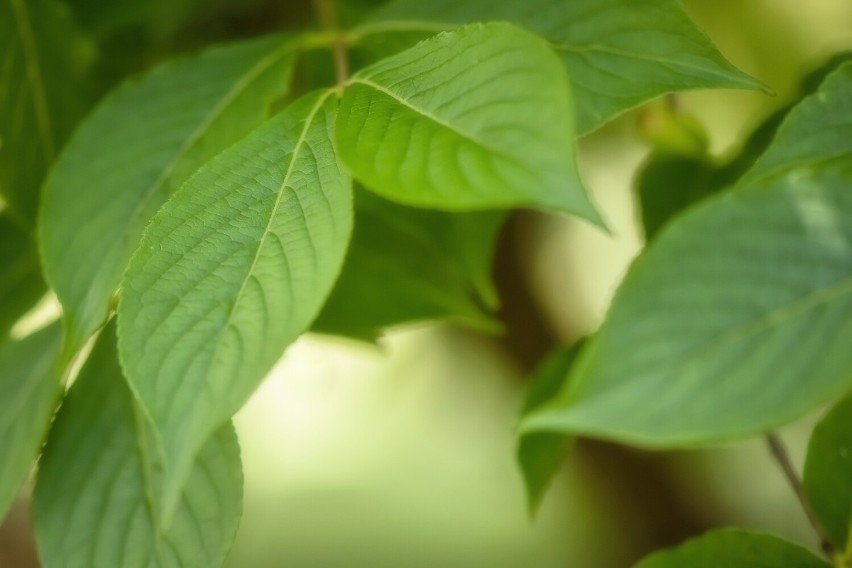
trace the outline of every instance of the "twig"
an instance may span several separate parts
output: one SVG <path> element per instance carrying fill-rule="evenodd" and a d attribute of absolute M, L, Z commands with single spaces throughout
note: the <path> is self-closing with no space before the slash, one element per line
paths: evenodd
<path fill-rule="evenodd" d="M 334 4 L 334 0 L 313 0 L 314 8 L 318 18 L 325 31 L 329 33 L 331 37 L 331 48 L 335 64 L 338 91 L 341 91 L 348 81 L 349 77 L 347 45 L 345 35 L 338 25 L 336 12 Z"/>
<path fill-rule="evenodd" d="M 768 433 L 766 438 L 771 454 L 779 465 L 785 477 L 792 488 L 800 504 L 819 539 L 821 549 L 831 562 L 835 559 L 836 551 L 827 536 L 821 524 L 815 515 L 804 493 L 802 485 L 795 468 L 792 463 L 784 443 L 776 433 Z"/>

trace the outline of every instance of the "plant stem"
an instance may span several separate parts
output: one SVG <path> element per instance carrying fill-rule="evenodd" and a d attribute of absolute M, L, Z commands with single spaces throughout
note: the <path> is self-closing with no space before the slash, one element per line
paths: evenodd
<path fill-rule="evenodd" d="M 347 47 L 345 35 L 338 25 L 334 0 L 313 0 L 314 8 L 318 18 L 322 26 L 330 35 L 332 40 L 331 45 L 332 54 L 334 59 L 337 79 L 337 88 L 340 93 L 348 81 L 349 76 Z"/>
<path fill-rule="evenodd" d="M 805 496 L 801 482 L 789 456 L 785 444 L 776 433 L 768 433 L 766 438 L 771 454 L 779 465 L 785 477 L 792 488 L 800 504 L 819 539 L 821 548 L 830 561 L 835 561 L 836 551 L 826 535 L 819 521 L 816 517 Z"/>

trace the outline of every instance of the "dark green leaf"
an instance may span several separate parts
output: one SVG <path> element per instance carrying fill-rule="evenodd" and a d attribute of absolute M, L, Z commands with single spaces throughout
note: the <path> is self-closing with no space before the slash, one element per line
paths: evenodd
<path fill-rule="evenodd" d="M 109 302 L 149 219 L 168 197 L 202 164 L 242 136 L 268 116 L 268 103 L 287 92 L 292 64 L 291 50 L 283 37 L 277 36 L 209 50 L 201 55 L 162 65 L 144 77 L 121 86 L 90 115 L 69 143 L 46 182 L 43 208 L 39 226 L 46 277 L 64 307 L 67 351 L 76 350 L 106 319 Z"/>
<path fill-rule="evenodd" d="M 19 341 L 10 342 L 0 346 L 0 457 L 0 521 L 4 517 L 22 482 L 30 470 L 47 432 L 49 424 L 60 395 L 60 378 L 57 366 L 61 334 L 61 329 L 58 322 Z"/>
<path fill-rule="evenodd" d="M 709 533 L 689 541 L 677 548 L 655 553 L 638 563 L 634 568 L 824 568 L 829 568 L 829 564 L 798 545 L 783 540 L 771 535 L 728 529 Z"/>
<path fill-rule="evenodd" d="M 342 272 L 329 298 L 313 327 L 315 331 L 373 340 L 383 328 L 410 322 L 441 319 L 484 330 L 494 330 L 499 326 L 491 313 L 499 303 L 491 278 L 492 260 L 497 234 L 505 218 L 505 212 L 448 213 L 405 207 L 388 202 L 366 191 L 357 191 L 356 195 L 354 231 Z"/>
<path fill-rule="evenodd" d="M 155 510 L 161 472 L 152 443 L 152 434 L 141 410 L 135 402 L 123 377 L 116 353 L 115 329 L 112 324 L 101 334 L 90 357 L 64 401 L 53 426 L 39 466 L 34 497 L 34 520 L 39 553 L 45 568 L 151 568 L 220 567 L 235 537 L 242 509 L 242 475 L 237 437 L 230 423 L 221 427 L 205 444 L 192 465 L 188 483 L 170 525 L 161 524 Z"/>
<path fill-rule="evenodd" d="M 600 220 L 583 189 L 574 163 L 575 137 L 569 83 L 559 61 L 542 40 L 508 24 L 469 25 L 440 35 L 359 72 L 349 82 L 342 101 L 337 126 L 337 140 L 341 155 L 356 177 L 370 189 L 395 202 L 422 207 L 449 210 L 481 210 L 525 206 L 560 209 L 596 221 Z"/>
<path fill-rule="evenodd" d="M 830 411 L 815 428 L 809 443 L 807 457 L 804 470 L 803 487 L 811 507 L 829 536 L 833 545 L 840 551 L 847 550 L 852 529 L 852 396 L 848 396 Z"/>
<path fill-rule="evenodd" d="M 0 344 L 5 340 L 10 329 L 47 291 L 41 275 L 36 247 L 27 234 L 12 223 L 8 217 L 0 214 L 0 300 Z"/>
<path fill-rule="evenodd" d="M 170 514 L 191 462 L 204 441 L 241 406 L 290 343 L 310 326 L 328 295 L 342 265 L 352 226 L 351 179 L 338 163 L 332 140 L 337 101 L 331 92 L 308 95 L 217 156 L 188 181 L 152 220 L 124 278 L 118 313 L 121 358 L 130 383 L 152 421 L 168 473 L 166 484 L 165 516 Z"/>
<path fill-rule="evenodd" d="M 691 446 L 757 434 L 791 421 L 852 387 L 852 351 L 848 347 L 852 335 L 852 193 L 848 190 L 852 177 L 852 65 L 845 65 L 829 76 L 818 93 L 804 100 L 784 121 L 771 147 L 734 189 L 711 198 L 674 220 L 632 266 L 601 330 L 579 358 L 570 381 L 555 402 L 532 414 L 525 422 L 525 429 L 587 434 L 658 447 Z"/>

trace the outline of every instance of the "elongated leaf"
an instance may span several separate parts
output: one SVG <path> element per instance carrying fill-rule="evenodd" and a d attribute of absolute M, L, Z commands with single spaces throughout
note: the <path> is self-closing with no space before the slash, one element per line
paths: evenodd
<path fill-rule="evenodd" d="M 4 215 L 0 215 L 0 300 L 0 344 L 6 339 L 9 330 L 21 316 L 29 310 L 47 291 L 41 275 L 36 247 L 26 233 L 18 228 Z"/>
<path fill-rule="evenodd" d="M 849 550 L 849 540 L 852 533 L 852 396 L 848 396 L 831 410 L 816 427 L 809 442 L 807 458 L 805 464 L 803 482 L 804 490 L 812 509 L 819 519 L 835 547 L 840 551 Z"/>
<path fill-rule="evenodd" d="M 268 102 L 287 92 L 293 59 L 283 37 L 271 37 L 211 50 L 198 56 L 163 65 L 138 81 L 129 81 L 108 97 L 80 127 L 46 182 L 40 232 L 46 277 L 63 305 L 66 321 L 66 348 L 72 352 L 105 321 L 110 300 L 147 222 L 164 201 L 204 162 L 252 129 L 268 115 Z"/>
<path fill-rule="evenodd" d="M 761 88 L 760 83 L 734 68 L 715 48 L 710 41 L 692 22 L 678 0 L 526 0 L 522 2 L 494 2 L 490 0 L 397 0 L 375 15 L 372 21 L 364 26 L 361 34 L 422 32 L 434 33 L 442 27 L 485 20 L 508 21 L 521 25 L 549 40 L 567 68 L 574 89 L 577 112 L 577 132 L 583 134 L 595 129 L 622 112 L 663 93 L 695 88 Z"/>
<path fill-rule="evenodd" d="M 165 511 L 168 516 L 187 469 L 202 442 L 240 407 L 292 340 L 308 329 L 331 289 L 342 264 L 352 225 L 351 179 L 338 164 L 332 141 L 334 113 L 338 104 L 330 92 L 305 97 L 211 161 L 190 179 L 153 219 L 128 269 L 118 310 L 121 357 L 129 380 L 154 425 L 169 472 Z"/>
<path fill-rule="evenodd" d="M 92 54 L 92 48 L 78 33 L 65 6 L 55 0 L 1 0 L 0 5 L 0 52 L 3 56 L 0 66 L 0 190 L 12 214 L 23 224 L 34 224 L 39 188 L 48 168 L 77 120 L 85 109 L 84 76 Z"/>
<path fill-rule="evenodd" d="M 491 277 L 492 259 L 498 231 L 505 217 L 505 212 L 446 213 L 405 207 L 388 202 L 366 191 L 357 191 L 356 195 L 354 231 L 342 272 L 329 298 L 313 327 L 314 331 L 374 340 L 381 329 L 403 323 L 441 319 L 484 330 L 494 330 L 498 325 L 491 311 L 496 309 L 498 301 Z"/>
<path fill-rule="evenodd" d="M 192 465 L 190 477 L 171 524 L 167 527 L 159 523 L 154 501 L 159 490 L 158 478 L 161 474 L 151 442 L 151 432 L 122 375 L 117 356 L 114 326 L 110 325 L 101 335 L 90 357 L 59 411 L 39 466 L 34 497 L 34 516 L 38 549 L 45 568 L 169 568 L 221 566 L 235 536 L 242 510 L 242 475 L 237 437 L 230 423 L 221 427 L 205 444 Z"/>
<path fill-rule="evenodd" d="M 849 389 L 852 384 L 852 262 L 852 193 L 848 190 L 852 177 L 852 64 L 831 74 L 818 93 L 804 100 L 784 121 L 772 146 L 733 190 L 721 193 L 676 219 L 632 266 L 613 303 L 605 324 L 574 366 L 574 379 L 553 403 L 526 419 L 525 429 L 583 433 L 652 446 L 689 446 L 756 434 L 788 422 Z"/>
<path fill-rule="evenodd" d="M 524 479 L 528 506 L 531 514 L 535 513 L 553 477 L 559 470 L 567 452 L 569 440 L 566 435 L 555 433 L 532 433 L 519 437 L 516 456 Z M 577 344 L 570 347 L 561 349 L 553 353 L 534 371 L 527 396 L 521 414 L 526 415 L 551 399 L 561 390 L 581 344 Z"/>
<path fill-rule="evenodd" d="M 0 346 L 0 457 L 0 521 L 4 517 L 20 485 L 29 471 L 42 444 L 60 393 L 60 378 L 56 365 L 60 346 L 61 328 L 57 323 L 23 339 Z"/>
<path fill-rule="evenodd" d="M 638 563 L 635 568 L 777 568 L 828 568 L 829 564 L 802 547 L 771 535 L 731 529 L 726 529 L 705 534 L 674 549 L 655 553 Z"/>
<path fill-rule="evenodd" d="M 410 205 L 447 210 L 475 210 L 528 206 L 560 209 L 594 220 L 599 220 L 580 183 L 574 159 L 574 131 L 569 84 L 560 63 L 542 40 L 508 24 L 471 25 L 433 38 L 361 71 L 349 81 L 338 116 L 337 139 L 341 155 L 358 180 L 387 199 Z"/>

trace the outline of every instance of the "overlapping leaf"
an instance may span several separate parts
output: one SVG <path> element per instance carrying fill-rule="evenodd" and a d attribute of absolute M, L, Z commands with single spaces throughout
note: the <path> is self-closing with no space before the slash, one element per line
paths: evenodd
<path fill-rule="evenodd" d="M 12 325 L 35 304 L 38 299 L 46 293 L 46 287 L 42 278 L 35 244 L 24 231 L 20 229 L 5 215 L 0 215 L 0 300 L 0 344 L 5 340 Z"/>
<path fill-rule="evenodd" d="M 508 24 L 471 25 L 433 37 L 406 51 L 360 71 L 349 82 L 342 101 L 337 126 L 337 141 L 342 157 L 358 180 L 387 199 L 410 205 L 447 210 L 478 210 L 526 206 L 558 209 L 598 221 L 597 214 L 583 190 L 574 162 L 574 125 L 569 84 L 558 59 L 539 38 Z"/>
<path fill-rule="evenodd" d="M 3 0 L 0 4 L 0 53 L 4 54 L 0 68 L 0 192 L 6 200 L 11 213 L 21 224 L 34 224 L 38 200 L 38 190 L 47 171 L 74 125 L 85 109 L 86 102 L 84 76 L 92 55 L 92 47 L 79 35 L 65 6 L 54 0 Z"/>
<path fill-rule="evenodd" d="M 727 62 L 710 41 L 693 23 L 678 0 L 526 0 L 522 2 L 494 2 L 490 0 L 396 0 L 380 11 L 362 29 L 361 34 L 400 34 L 435 33 L 452 25 L 487 20 L 513 22 L 539 34 L 548 40 L 559 55 L 568 71 L 574 90 L 577 109 L 577 131 L 581 134 L 595 129 L 622 112 L 663 93 L 694 88 L 760 88 L 760 83 L 740 72 Z"/>
<path fill-rule="evenodd" d="M 351 179 L 339 164 L 332 142 L 334 114 L 338 103 L 330 92 L 308 95 L 205 165 L 154 217 L 128 269 L 118 309 L 120 351 L 128 379 L 153 423 L 168 472 L 165 516 L 169 514 L 188 467 L 203 441 L 238 409 L 291 342 L 309 327 L 330 291 L 343 261 L 352 223 Z"/>
<path fill-rule="evenodd" d="M 493 255 L 497 234 L 505 217 L 505 212 L 448 213 L 405 207 L 391 203 L 363 190 L 356 193 L 354 231 L 342 272 L 329 298 L 313 327 L 315 331 L 373 340 L 383 328 L 410 322 L 441 319 L 484 330 L 494 330 L 497 324 L 492 313 L 498 302 L 491 276 Z"/>
<path fill-rule="evenodd" d="M 90 115 L 69 143 L 45 184 L 40 229 L 45 275 L 63 305 L 66 321 L 66 348 L 74 350 L 105 321 L 110 300 L 147 222 L 164 201 L 204 162 L 248 132 L 268 115 L 268 103 L 287 92 L 293 58 L 283 37 L 269 37 L 220 48 L 159 67 L 141 79 L 125 83 L 110 96 Z"/>
<path fill-rule="evenodd" d="M 655 553 L 638 563 L 634 568 L 777 568 L 782 566 L 786 568 L 829 568 L 829 564 L 804 548 L 771 535 L 729 529 L 708 533 L 673 549 Z"/>
<path fill-rule="evenodd" d="M 524 421 L 525 429 L 583 433 L 651 446 L 689 446 L 756 434 L 790 421 L 852 387 L 852 260 L 852 130 L 852 65 L 846 64 L 830 75 L 816 95 L 806 98 L 786 119 L 769 149 L 734 189 L 707 200 L 672 222 L 632 266 L 596 339 L 584 350 L 574 368 L 572 379 L 556 400 Z"/>
<path fill-rule="evenodd" d="M 59 411 L 39 466 L 34 499 L 34 517 L 38 548 L 44 568 L 172 568 L 221 566 L 235 536 L 242 510 L 242 474 L 236 434 L 230 424 L 223 426 L 208 440 L 192 463 L 190 478 L 169 526 L 161 524 L 156 506 L 161 471 L 152 442 L 150 428 L 127 387 L 117 359 L 114 326 L 109 326 L 101 335 L 90 357 Z"/>

